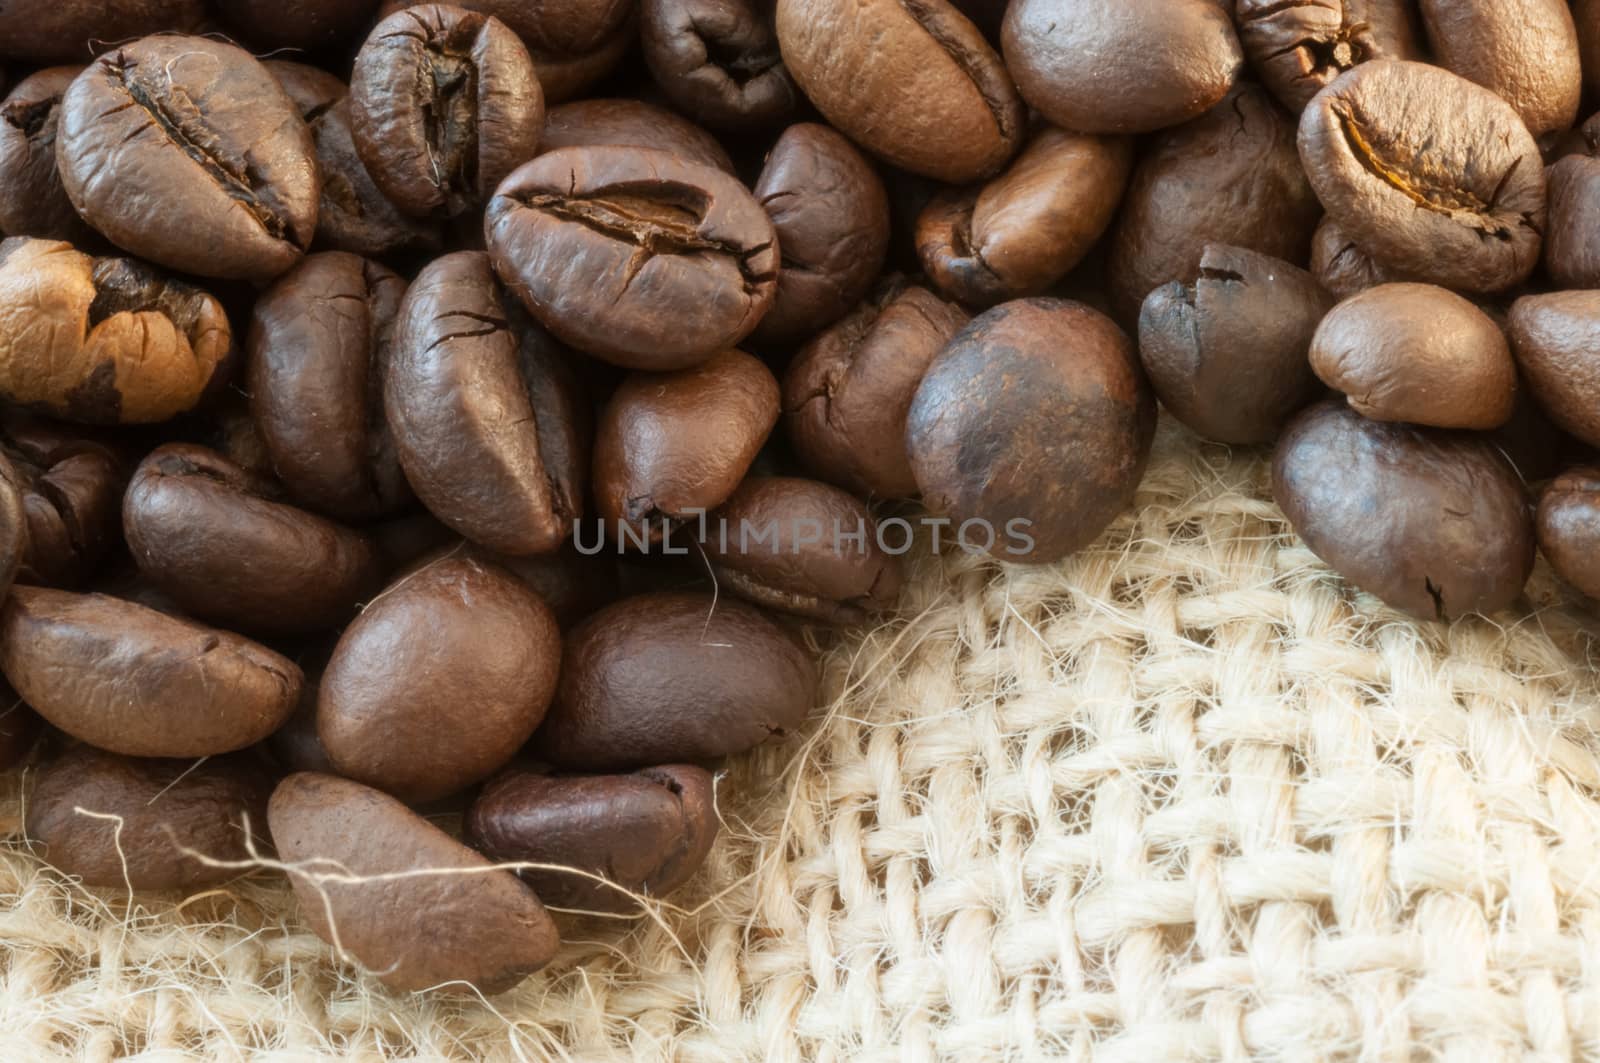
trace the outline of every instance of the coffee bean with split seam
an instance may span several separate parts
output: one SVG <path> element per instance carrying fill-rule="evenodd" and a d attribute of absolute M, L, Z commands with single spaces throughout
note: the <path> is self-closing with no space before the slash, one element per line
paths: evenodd
<path fill-rule="evenodd" d="M 1314 3 L 1285 3 L 1281 0 L 1235 0 L 1234 13 L 1241 43 L 1259 77 L 1285 107 L 1297 114 L 1320 91 L 1348 69 L 1365 62 L 1383 59 L 1419 60 L 1424 57 L 1425 43 L 1414 0 L 1320 0 Z"/>
<path fill-rule="evenodd" d="M 801 95 L 784 66 L 765 5 L 755 0 L 641 0 L 640 32 L 644 58 L 657 84 L 672 102 L 690 116 L 714 128 L 736 130 L 769 126 L 783 121 L 796 109 Z"/>

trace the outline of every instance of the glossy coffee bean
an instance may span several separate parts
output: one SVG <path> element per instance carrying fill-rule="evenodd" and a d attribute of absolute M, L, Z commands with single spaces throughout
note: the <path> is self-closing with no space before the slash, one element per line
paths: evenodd
<path fill-rule="evenodd" d="M 1208 0 L 1017 0 L 1008 7 L 1001 35 L 1006 61 L 1025 100 L 1055 125 L 1087 133 L 1146 133 L 1193 119 L 1220 102 L 1243 68 L 1245 58 L 1223 4 Z"/>
<path fill-rule="evenodd" d="M 0 8 L 0 57 L 12 57 L 31 62 L 82 62 L 108 45 L 163 31 L 190 32 L 199 29 L 205 15 L 205 0 L 11 0 Z"/>
<path fill-rule="evenodd" d="M 1024 108 L 1006 68 L 979 31 L 946 0 L 921 0 L 913 6 L 887 0 L 777 0 L 776 30 L 784 62 L 797 84 L 834 127 L 891 164 L 920 175 L 952 183 L 970 182 L 994 173 L 1015 153 L 1025 132 Z"/>
<path fill-rule="evenodd" d="M 73 736 L 105 750 L 141 757 L 201 757 L 242 749 L 270 735 L 292 712 L 300 693 L 302 674 L 289 660 L 239 636 L 159 613 L 134 603 L 103 596 L 17 586 L 0 612 L 0 668 L 17 693 L 50 723 Z"/>
<path fill-rule="evenodd" d="M 243 754 L 200 761 L 127 757 L 79 745 L 46 764 L 39 773 L 27 807 L 26 834 L 52 866 L 90 886 L 189 890 L 238 877 L 244 869 L 239 864 L 250 859 L 249 843 L 261 854 L 267 849 L 266 805 L 273 784 L 252 757 Z M 208 864 L 183 850 L 201 854 L 217 864 Z"/>
<path fill-rule="evenodd" d="M 1600 291 L 1571 291 L 1521 297 L 1513 304 L 1508 319 L 1508 331 L 1516 360 L 1532 395 L 1560 428 L 1592 446 L 1600 446 Z"/>
<path fill-rule="evenodd" d="M 377 5 L 377 0 L 217 0 L 216 6 L 224 19 L 258 50 L 293 49 L 316 51 L 338 47 L 351 42 L 368 21 Z"/>
<path fill-rule="evenodd" d="M 1540 551 L 1559 575 L 1590 598 L 1600 598 L 1600 470 L 1591 465 L 1569 470 L 1553 481 L 1540 497 L 1537 513 L 1537 536 Z"/>
<path fill-rule="evenodd" d="M 1325 217 L 1313 234 L 1310 269 L 1323 288 L 1337 298 L 1347 298 L 1376 285 L 1405 281 L 1407 277 L 1377 260 L 1355 243 L 1332 217 Z"/>
<path fill-rule="evenodd" d="M 291 268 L 310 244 L 316 225 L 319 184 L 312 138 L 299 113 L 271 73 L 244 50 L 206 37 L 153 36 L 116 49 L 95 62 L 69 86 L 61 104 L 57 147 L 62 183 L 75 208 L 95 229 L 139 258 L 199 276 L 265 281 Z"/>
<path fill-rule="evenodd" d="M 783 382 L 782 397 L 787 436 L 804 465 L 813 475 L 861 494 L 893 499 L 914 496 L 918 490 L 905 447 L 906 421 L 914 395 L 930 362 L 969 320 L 967 313 L 920 287 L 891 282 L 876 296 L 805 346 L 791 364 Z"/>
<path fill-rule="evenodd" d="M 916 231 L 917 252 L 930 279 L 944 295 L 969 305 L 983 306 L 1044 292 L 1073 269 L 1108 228 L 1122 199 L 1132 164 L 1132 144 L 1124 139 L 1081 135 L 1046 127 L 1037 132 L 1005 171 L 978 190 L 950 191 L 935 197 L 920 215 Z"/>
<path fill-rule="evenodd" d="M 351 126 L 356 149 L 378 187 L 401 210 L 416 217 L 456 217 L 485 202 L 503 178 L 535 152 L 544 119 L 544 98 L 532 61 L 521 41 L 500 20 L 454 6 L 429 4 L 400 11 L 378 23 L 357 56 L 351 82 Z"/>
<path fill-rule="evenodd" d="M 769 218 L 745 187 L 726 173 L 658 151 L 612 146 L 567 148 L 543 155 L 512 173 L 490 202 L 485 220 L 488 246 L 497 274 L 542 324 L 566 343 L 615 364 L 636 369 L 670 370 L 688 367 L 738 343 L 753 330 L 774 300 L 779 261 L 777 239 Z"/>
<path fill-rule="evenodd" d="M 466 537 L 498 551 L 518 556 L 553 551 L 566 539 L 583 512 L 589 453 L 589 409 L 568 367 L 568 353 L 522 313 L 500 289 L 482 252 L 459 252 L 437 260 L 420 273 L 404 297 L 385 383 L 385 410 L 402 468 L 417 495 L 438 518 Z"/>
<path fill-rule="evenodd" d="M 46 68 L 21 81 L 0 104 L 0 233 L 84 243 L 92 232 L 79 216 L 62 186 L 56 159 L 56 143 L 61 99 L 73 79 L 84 69 L 79 65 Z"/>
<path fill-rule="evenodd" d="M 1567 0 L 1418 0 L 1437 64 L 1485 87 L 1512 104 L 1535 138 L 1567 130 L 1575 122 L 1583 84 L 1578 39 Z"/>
<path fill-rule="evenodd" d="M 1287 420 L 1322 394 L 1320 386 L 1306 359 L 1312 336 L 1334 302 L 1309 273 L 1283 261 L 1238 248 L 1208 244 L 1203 255 L 1197 280 L 1189 285 L 1174 282 L 1151 291 L 1141 310 L 1138 339 L 1141 360 L 1159 400 L 1171 414 L 1204 438 L 1231 444 L 1253 444 L 1274 441 Z"/>
<path fill-rule="evenodd" d="M 272 466 L 289 491 L 311 508 L 347 521 L 369 520 L 389 515 L 409 503 L 411 496 L 384 413 L 384 385 L 400 303 L 406 287 L 404 279 L 375 262 L 339 251 L 312 255 L 278 281 L 255 303 L 248 342 L 248 385 L 253 413 Z"/>
<path fill-rule="evenodd" d="M 668 895 L 691 878 L 708 855 L 718 831 L 712 776 L 700 767 L 678 764 L 644 769 L 625 775 L 545 775 L 512 769 L 487 784 L 469 811 L 465 829 L 471 844 L 494 861 L 553 864 L 604 877 L 605 882 L 563 871 L 529 868 L 517 872 L 547 904 L 558 908 L 605 912 L 630 912 L 638 907 L 628 895 L 606 883 L 652 898 Z"/>
<path fill-rule="evenodd" d="M 1298 114 L 1316 93 L 1357 64 L 1382 59 L 1416 60 L 1424 58 L 1425 40 L 1413 0 L 1330 0 L 1324 3 L 1283 3 L 1279 0 L 1234 0 L 1234 14 L 1242 46 L 1258 76 L 1286 108 Z"/>
<path fill-rule="evenodd" d="M 734 167 L 726 152 L 713 135 L 677 113 L 641 100 L 602 98 L 575 101 L 548 108 L 540 144 L 541 153 L 568 147 L 601 146 L 635 147 L 667 151 L 689 162 L 710 166 L 732 174 Z"/>
<path fill-rule="evenodd" d="M 1467 300 L 1443 288 L 1418 284 L 1392 284 L 1374 287 L 1339 304 L 1322 322 L 1310 347 L 1310 364 L 1322 382 L 1346 394 L 1351 409 L 1371 419 L 1448 428 L 1487 430 L 1503 425 L 1512 415 L 1518 377 L 1505 336 L 1491 318 Z"/>
<path fill-rule="evenodd" d="M 794 635 L 752 606 L 727 598 L 698 593 L 656 593 L 623 600 L 591 616 L 567 637 L 556 700 L 534 740 L 532 750 L 552 765 L 575 770 L 604 770 L 683 761 L 702 761 L 740 752 L 784 735 L 800 724 L 813 704 L 818 683 L 815 666 Z"/>
<path fill-rule="evenodd" d="M 130 258 L 93 258 L 60 241 L 15 238 L 0 242 L 0 394 L 9 402 L 70 420 L 98 424 L 157 423 L 196 406 L 231 352 L 232 334 L 224 309 L 208 294 Z"/>
<path fill-rule="evenodd" d="M 1475 294 L 1501 291 L 1525 279 L 1537 263 L 1546 221 L 1545 187 L 1539 148 L 1514 110 L 1492 92 L 1439 68 L 1411 62 L 1382 61 L 1363 64 L 1339 78 L 1308 105 L 1300 121 L 1299 150 L 1306 173 L 1329 216 L 1356 242 L 1386 267 L 1414 279 Z"/>
<path fill-rule="evenodd" d="M 108 447 L 52 423 L 13 414 L 0 421 L 0 454 L 4 455 L 20 495 L 25 529 L 21 537 L 22 559 L 16 575 L 21 582 L 37 585 L 71 587 L 82 585 L 121 536 L 121 500 L 127 476 L 120 461 Z M 0 552 L 16 545 L 5 507 L 0 507 Z"/>
<path fill-rule="evenodd" d="M 784 66 L 766 5 L 758 0 L 640 0 L 640 36 L 644 59 L 657 84 L 672 103 L 687 115 L 713 128 L 740 130 L 779 124 L 796 110 L 801 95 Z"/>
<path fill-rule="evenodd" d="M 1544 263 L 1551 280 L 1557 287 L 1565 289 L 1600 288 L 1600 114 L 1586 121 L 1578 139 L 1581 149 L 1558 160 L 1547 169 L 1549 213 L 1549 225 L 1544 248 Z"/>
<path fill-rule="evenodd" d="M 551 960 L 559 946 L 558 932 L 536 895 L 510 872 L 492 869 L 490 863 L 391 797 L 352 781 L 316 773 L 298 773 L 283 780 L 272 794 L 268 814 L 271 835 L 300 903 L 301 915 L 319 937 L 336 944 L 389 987 L 402 992 L 434 988 L 458 993 L 475 989 L 487 995 L 505 991 Z M 425 947 L 418 947 L 416 916 L 426 911 L 430 928 Z"/>
<path fill-rule="evenodd" d="M 1520 478 L 1485 437 L 1368 420 L 1337 400 L 1316 405 L 1294 420 L 1279 442 L 1273 466 L 1274 497 L 1307 546 L 1351 583 L 1403 611 L 1424 619 L 1451 619 L 1473 613 L 1493 614 L 1517 601 L 1535 560 L 1533 527 Z"/>

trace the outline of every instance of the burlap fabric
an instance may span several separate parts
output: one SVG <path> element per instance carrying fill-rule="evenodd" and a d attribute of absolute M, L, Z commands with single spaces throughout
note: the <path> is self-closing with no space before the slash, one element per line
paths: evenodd
<path fill-rule="evenodd" d="M 958 556 L 919 561 L 901 619 L 831 651 L 824 704 L 804 733 L 732 766 L 720 789 L 726 832 L 701 879 L 651 920 L 569 923 L 561 961 L 511 994 L 484 1002 L 391 996 L 339 963 L 301 925 L 281 880 L 267 872 L 187 900 L 89 892 L 62 880 L 21 847 L 17 794 L 4 807 L 11 843 L 0 864 L 0 1057 L 229 1058 L 952 1060 L 1557 1059 L 1600 1055 L 1600 706 L 1582 609 L 1540 571 L 1527 618 L 1418 626 L 1349 591 L 1294 539 L 1268 498 L 1265 461 L 1204 446 L 1167 428 L 1135 510 L 1085 554 L 1052 569 L 1007 568 Z"/>

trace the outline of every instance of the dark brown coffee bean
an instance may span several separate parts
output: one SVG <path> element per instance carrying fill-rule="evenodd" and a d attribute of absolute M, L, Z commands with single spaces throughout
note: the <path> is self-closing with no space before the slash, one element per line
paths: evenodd
<path fill-rule="evenodd" d="M 19 538 L 23 556 L 15 577 L 27 584 L 70 587 L 82 584 L 121 536 L 121 500 L 127 476 L 119 460 L 108 447 L 35 418 L 13 414 L 0 421 L 0 453 L 6 458 L 21 498 L 25 528 Z M 0 558 L 14 541 L 8 516 L 0 517 Z"/>
<path fill-rule="evenodd" d="M 1518 377 L 1505 336 L 1493 320 L 1467 300 L 1444 289 L 1422 284 L 1391 284 L 1372 288 L 1341 303 L 1322 322 L 1310 347 L 1310 363 L 1321 381 L 1345 394 L 1352 409 L 1370 419 L 1448 428 L 1487 430 L 1503 425 L 1512 415 Z"/>
<path fill-rule="evenodd" d="M 869 162 L 842 136 L 817 122 L 791 125 L 772 148 L 753 192 L 774 223 L 782 259 L 774 302 L 753 334 L 755 342 L 782 345 L 803 341 L 836 320 L 867 295 L 883 267 L 890 236 L 889 205 L 884 185 Z"/>
<path fill-rule="evenodd" d="M 1469 292 L 1497 292 L 1521 282 L 1537 264 L 1546 217 L 1545 185 L 1539 149 L 1514 109 L 1490 91 L 1437 67 L 1388 60 L 1362 64 L 1339 78 L 1308 105 L 1300 121 L 1299 148 L 1305 172 L 1327 212 L 1351 238 L 1387 267 L 1416 280 Z"/>
<path fill-rule="evenodd" d="M 0 57 L 9 56 L 32 62 L 66 61 L 85 62 L 93 54 L 113 44 L 161 31 L 193 32 L 199 29 L 205 17 L 205 0 L 10 0 L 0 7 Z"/>
<path fill-rule="evenodd" d="M 57 148 L 63 186 L 77 211 L 98 231 L 135 255 L 176 270 L 208 277 L 267 280 L 289 269 L 308 247 L 315 231 L 319 185 L 311 136 L 295 107 L 272 75 L 246 51 L 222 42 L 201 37 L 153 36 L 119 48 L 98 60 L 70 85 L 61 103 Z"/>
<path fill-rule="evenodd" d="M 1132 143 L 1124 139 L 1089 136 L 1045 127 L 1032 137 L 1023 151 L 1003 173 L 978 190 L 952 191 L 936 196 L 919 217 L 916 232 L 917 252 L 930 279 L 944 295 L 970 305 L 983 306 L 1044 292 L 1073 269 L 1108 228 L 1123 197 L 1132 163 Z"/>
<path fill-rule="evenodd" d="M 1566 581 L 1590 598 L 1600 598 L 1600 468 L 1586 466 L 1568 470 L 1548 486 L 1540 499 L 1537 514 L 1537 537 L 1540 550 L 1553 569 Z"/>
<path fill-rule="evenodd" d="M 1578 40 L 1567 0 L 1418 0 L 1436 60 L 1442 66 L 1491 90 L 1513 106 L 1535 138 L 1567 130 L 1576 120 L 1583 85 Z"/>
<path fill-rule="evenodd" d="M 1600 288 L 1600 114 L 1586 121 L 1578 140 L 1581 149 L 1556 161 L 1547 171 L 1549 212 L 1549 225 L 1544 248 L 1545 265 L 1553 284 L 1565 289 Z"/>
<path fill-rule="evenodd" d="M 741 351 L 727 350 L 697 368 L 664 374 L 630 373 L 609 401 L 598 420 L 594 458 L 594 490 L 598 514 L 619 535 L 623 524 L 637 531 L 639 540 L 658 541 L 670 523 L 690 519 L 723 503 L 741 482 L 779 417 L 780 395 L 776 380 L 761 361 Z"/>
<path fill-rule="evenodd" d="M 0 615 L 0 668 L 20 696 L 49 722 L 76 738 L 109 751 L 148 757 L 197 757 L 242 749 L 270 735 L 292 713 L 300 693 L 302 673 L 291 661 L 243 638 L 110 597 L 15 586 Z"/>
<path fill-rule="evenodd" d="M 1223 4 L 1208 0 L 1017 0 L 1009 5 L 1001 35 L 1006 61 L 1024 98 L 1053 124 L 1086 133 L 1146 133 L 1193 119 L 1221 101 L 1243 68 L 1245 58 Z"/>
<path fill-rule="evenodd" d="M 1147 293 L 1168 282 L 1194 283 L 1205 245 L 1214 243 L 1240 247 L 1300 265 L 1306 262 L 1310 240 L 1321 210 L 1301 168 L 1295 147 L 1295 126 L 1259 85 L 1242 82 L 1216 107 L 1191 122 L 1160 134 L 1150 143 L 1136 167 L 1113 235 L 1108 263 L 1108 287 L 1116 318 L 1132 324 Z"/>
<path fill-rule="evenodd" d="M 437 260 L 419 274 L 404 298 L 385 387 L 385 409 L 402 466 L 416 494 L 437 517 L 466 537 L 498 551 L 518 556 L 553 551 L 564 541 L 583 512 L 589 453 L 589 408 L 569 368 L 567 352 L 515 307 L 496 283 L 486 254 L 462 251 Z"/>
<path fill-rule="evenodd" d="M 1483 437 L 1367 420 L 1341 402 L 1329 401 L 1308 409 L 1290 425 L 1279 442 L 1273 467 L 1274 497 L 1307 546 L 1355 586 L 1416 617 L 1445 620 L 1473 613 L 1493 614 L 1517 601 L 1535 560 L 1533 528 L 1521 481 L 1493 444 Z"/>
<path fill-rule="evenodd" d="M 261 767 L 247 754 L 200 760 L 144 759 L 115 755 L 80 744 L 42 767 L 27 807 L 26 833 L 55 868 L 92 886 L 188 890 L 238 877 L 243 869 L 235 865 L 250 858 L 249 844 L 266 850 L 266 806 L 273 785 Z M 224 866 L 211 865 L 183 851 L 198 853 Z"/>
<path fill-rule="evenodd" d="M 660 593 L 625 599 L 591 616 L 568 636 L 555 703 L 533 741 L 533 750 L 552 765 L 578 770 L 605 770 L 682 761 L 702 761 L 737 753 L 784 735 L 801 723 L 812 706 L 818 685 L 815 665 L 795 637 L 757 609 L 736 600 L 699 593 Z"/>
<path fill-rule="evenodd" d="M 1521 297 L 1512 306 L 1508 321 L 1508 332 L 1516 359 L 1531 393 L 1558 426 L 1592 446 L 1600 446 L 1600 291 L 1571 291 Z"/>
<path fill-rule="evenodd" d="M 718 830 L 713 779 L 707 771 L 691 765 L 665 765 L 622 775 L 544 775 L 511 770 L 487 784 L 467 815 L 466 832 L 471 844 L 495 861 L 553 864 L 600 876 L 635 894 L 661 898 L 692 878 L 711 849 Z M 626 893 L 583 875 L 527 867 L 517 872 L 546 903 L 558 908 L 604 912 L 631 912 L 638 907 Z"/>
<path fill-rule="evenodd" d="M 487 242 L 497 273 L 535 316 L 560 339 L 583 351 L 627 368 L 662 370 L 687 368 L 742 341 L 765 314 L 775 295 L 779 258 L 772 222 L 744 185 L 726 173 L 653 150 L 608 146 L 566 148 L 540 156 L 508 177 L 490 203 L 486 217 Z"/>
<path fill-rule="evenodd" d="M 712 134 L 672 111 L 643 101 L 630 99 L 588 99 L 564 104 L 548 109 L 540 145 L 541 153 L 568 147 L 599 146 L 637 147 L 667 151 L 689 162 L 705 165 L 733 173 L 734 167 L 726 152 Z"/>
<path fill-rule="evenodd" d="M 1025 111 L 1007 69 L 979 31 L 946 0 L 917 0 L 911 5 L 889 0 L 777 0 L 776 30 L 784 62 L 795 81 L 834 127 L 891 164 L 920 175 L 952 183 L 969 182 L 995 173 L 1017 150 L 1025 133 Z"/>
<path fill-rule="evenodd" d="M 1206 439 L 1241 445 L 1271 442 L 1292 416 L 1323 393 L 1307 361 L 1307 352 L 1319 322 L 1335 302 L 1307 272 L 1282 261 L 1239 248 L 1208 244 L 1201 261 L 1198 279 L 1191 286 L 1175 282 L 1151 291 L 1142 308 L 1139 325 L 1139 354 L 1159 400 L 1176 418 Z"/>
<path fill-rule="evenodd" d="M 250 402 L 274 468 L 291 493 L 313 508 L 345 520 L 367 520 L 391 514 L 412 499 L 383 410 L 383 392 L 395 322 L 406 286 L 400 277 L 379 264 L 339 251 L 312 255 L 280 280 L 255 303 L 248 345 Z"/>
<path fill-rule="evenodd" d="M 489 995 L 507 990 L 553 958 L 559 946 L 558 932 L 536 895 L 509 872 L 500 870 L 391 797 L 352 781 L 314 773 L 298 773 L 283 780 L 272 795 L 268 812 L 272 841 L 286 864 L 304 919 L 318 936 L 346 951 L 385 985 L 402 992 L 435 987 L 459 993 L 469 986 Z M 419 942 L 417 916 L 426 912 L 431 932 Z"/>
<path fill-rule="evenodd" d="M 1260 78 L 1287 109 L 1298 114 L 1313 96 L 1345 71 L 1361 63 L 1384 59 L 1415 60 L 1424 58 L 1424 38 L 1413 0 L 1330 0 L 1314 3 L 1285 3 L 1280 0 L 1234 0 L 1234 14 L 1243 48 Z"/>
<path fill-rule="evenodd" d="M 378 187 L 401 210 L 418 217 L 456 217 L 485 202 L 506 175 L 535 152 L 544 119 L 544 99 L 531 57 L 516 35 L 497 19 L 451 6 L 429 4 L 400 11 L 378 23 L 357 57 L 351 81 L 350 116 L 355 146 Z"/>
<path fill-rule="evenodd" d="M 736 130 L 765 127 L 781 123 L 796 110 L 801 96 L 784 66 L 766 6 L 756 0 L 640 0 L 640 34 L 644 59 L 655 81 L 672 103 L 696 120 L 714 128 Z"/>
<path fill-rule="evenodd" d="M 15 238 L 0 242 L 0 396 L 13 403 L 75 421 L 99 424 L 159 423 L 196 406 L 231 353 L 232 334 L 224 309 L 208 294 L 130 258 L 91 258 L 58 241 Z"/>
<path fill-rule="evenodd" d="M 920 287 L 891 282 L 878 295 L 809 343 L 793 360 L 783 383 L 783 406 L 788 437 L 804 465 L 816 476 L 862 495 L 893 499 L 915 496 L 917 488 L 905 447 L 906 419 L 918 386 L 931 361 L 969 320 L 966 313 Z"/>
<path fill-rule="evenodd" d="M 55 149 L 61 99 L 69 85 L 84 68 L 78 65 L 43 69 L 20 82 L 0 105 L 0 233 L 83 243 L 91 239 L 91 230 L 78 215 L 61 184 Z"/>
<path fill-rule="evenodd" d="M 221 15 L 258 50 L 293 49 L 316 51 L 338 47 L 351 41 L 367 23 L 377 5 L 377 0 L 218 0 L 217 7 Z"/>
<path fill-rule="evenodd" d="M 1332 217 L 1325 217 L 1313 235 L 1311 254 L 1311 271 L 1323 288 L 1337 298 L 1347 298 L 1376 285 L 1405 281 L 1409 278 L 1378 261 L 1357 245 Z"/>

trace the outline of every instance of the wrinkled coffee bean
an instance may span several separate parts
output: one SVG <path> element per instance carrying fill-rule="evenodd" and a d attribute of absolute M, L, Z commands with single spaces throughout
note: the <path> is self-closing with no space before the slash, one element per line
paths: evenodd
<path fill-rule="evenodd" d="M 1567 0 L 1419 0 L 1419 6 L 1437 64 L 1485 87 L 1510 103 L 1536 138 L 1570 129 L 1576 118 L 1583 84 L 1578 39 Z"/>
<path fill-rule="evenodd" d="M 1154 437 L 1156 409 L 1130 340 L 1111 320 L 1082 304 L 1037 297 L 1003 304 L 973 319 L 934 360 L 919 386 L 907 420 L 907 446 L 912 468 L 927 508 L 955 524 L 960 540 L 1003 560 L 1046 563 L 1063 558 L 1093 542 L 1111 521 L 1129 507 L 1144 471 Z"/>
<path fill-rule="evenodd" d="M 1318 91 L 1358 64 L 1381 59 L 1415 60 L 1423 58 L 1424 38 L 1413 0 L 1332 0 L 1314 3 L 1285 3 L 1280 0 L 1234 0 L 1234 13 L 1242 46 L 1261 80 L 1287 109 L 1298 114 Z"/>
<path fill-rule="evenodd" d="M 726 152 L 713 135 L 676 113 L 643 101 L 628 99 L 590 99 L 563 104 L 548 109 L 540 143 L 541 153 L 568 147 L 603 146 L 635 147 L 667 151 L 689 162 L 710 166 L 732 174 L 734 166 Z"/>
<path fill-rule="evenodd" d="M 1230 444 L 1254 444 L 1274 441 L 1287 420 L 1322 394 L 1306 357 L 1316 327 L 1335 302 L 1307 272 L 1282 261 L 1239 248 L 1208 244 L 1194 284 L 1174 282 L 1150 292 L 1141 310 L 1138 339 L 1141 360 L 1158 398 L 1172 415 L 1204 438 Z"/>
<path fill-rule="evenodd" d="M 640 0 L 640 33 L 644 60 L 656 82 L 671 102 L 697 121 L 717 129 L 740 130 L 772 125 L 785 120 L 796 108 L 800 95 L 782 62 L 773 28 L 760 0 Z"/>
<path fill-rule="evenodd" d="M 718 832 L 712 776 L 700 767 L 679 764 L 648 768 L 624 775 L 545 775 L 510 770 L 486 785 L 468 813 L 465 831 L 473 846 L 495 861 L 553 864 L 600 876 L 631 893 L 661 898 L 692 878 L 708 854 Z M 604 912 L 630 912 L 638 907 L 626 893 L 588 877 L 554 870 L 527 868 L 517 871 L 546 904 L 559 908 Z"/>
<path fill-rule="evenodd" d="M 488 207 L 485 228 L 495 271 L 541 323 L 565 343 L 626 368 L 664 370 L 687 368 L 742 341 L 755 327 L 774 299 L 779 259 L 773 224 L 749 191 L 730 175 L 659 151 L 595 145 L 551 151 L 520 168 L 503 183 Z"/>
<path fill-rule="evenodd" d="M 1558 575 L 1590 598 L 1600 598 L 1600 468 L 1587 466 L 1570 470 L 1560 476 L 1547 487 L 1540 499 L 1537 512 L 1537 537 L 1540 551 Z"/>
<path fill-rule="evenodd" d="M 1544 261 L 1552 282 L 1561 289 L 1600 288 L 1600 114 L 1585 123 L 1580 136 L 1581 150 L 1556 161 L 1547 171 L 1549 225 L 1544 248 Z"/>
<path fill-rule="evenodd" d="M 56 142 L 61 99 L 70 83 L 84 69 L 80 65 L 43 69 L 20 82 L 0 105 L 0 233 L 84 243 L 91 239 L 91 230 L 79 217 L 62 186 L 56 156 Z"/>
<path fill-rule="evenodd" d="M 76 738 L 106 750 L 141 757 L 202 757 L 241 749 L 267 737 L 292 713 L 299 696 L 303 675 L 289 660 L 241 637 L 103 595 L 83 595 L 50 589 L 16 586 L 0 612 L 0 669 L 19 695 L 47 721 Z"/>
<path fill-rule="evenodd" d="M 1494 446 L 1483 437 L 1367 420 L 1341 402 L 1329 401 L 1308 409 L 1289 426 L 1278 445 L 1273 468 L 1273 497 L 1308 547 L 1353 585 L 1418 618 L 1446 620 L 1473 613 L 1491 614 L 1516 602 L 1535 561 L 1533 527 L 1520 479 Z"/>
<path fill-rule="evenodd" d="M 333 48 L 351 41 L 367 23 L 377 5 L 377 0 L 217 0 L 217 8 L 230 25 L 237 28 L 257 50 L 294 49 L 313 51 Z"/>
<path fill-rule="evenodd" d="M 488 995 L 506 990 L 549 961 L 560 945 L 557 930 L 536 895 L 510 872 L 500 870 L 391 797 L 355 782 L 315 773 L 296 773 L 282 781 L 272 795 L 267 813 L 272 840 L 287 868 L 305 920 L 319 937 L 342 948 L 385 985 L 402 992 L 433 988 L 457 992 L 470 987 Z M 426 912 L 430 928 L 425 947 L 418 947 L 416 918 Z"/>
<path fill-rule="evenodd" d="M 32 62 L 64 61 L 85 63 L 93 53 L 113 44 L 161 31 L 197 31 L 204 19 L 205 0 L 10 0 L 0 7 L 0 57 L 8 56 Z"/>
<path fill-rule="evenodd" d="M 264 849 L 267 836 L 266 806 L 273 785 L 261 767 L 245 754 L 194 761 L 121 756 L 80 745 L 43 766 L 27 805 L 26 833 L 55 868 L 92 886 L 188 890 L 237 878 L 250 855 L 248 844 Z M 185 848 L 217 863 L 211 865 L 184 852 Z"/>
<path fill-rule="evenodd" d="M 1406 281 L 1407 277 L 1379 262 L 1357 245 L 1331 217 L 1325 217 L 1314 232 L 1311 250 L 1311 271 L 1323 288 L 1340 300 L 1377 285 Z"/>
<path fill-rule="evenodd" d="M 23 553 L 17 579 L 26 584 L 71 587 L 82 584 L 121 536 L 120 508 L 126 476 L 118 457 L 106 446 L 41 420 L 13 414 L 0 419 L 0 453 L 6 458 L 20 492 L 26 528 L 22 540 Z"/>
<path fill-rule="evenodd" d="M 1600 291 L 1572 291 L 1526 296 L 1515 301 L 1508 316 L 1508 332 L 1516 359 L 1532 395 L 1557 425 L 1591 446 L 1600 446 Z"/>
<path fill-rule="evenodd" d="M 1323 383 L 1346 394 L 1351 409 L 1373 420 L 1406 422 L 1434 427 L 1488 430 L 1504 424 L 1513 412 L 1518 377 L 1505 336 L 1493 320 L 1467 300 L 1443 288 L 1418 284 L 1391 284 L 1372 288 L 1341 303 L 1322 322 L 1310 347 L 1310 364 Z"/>

